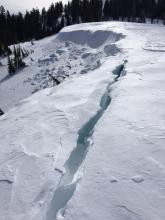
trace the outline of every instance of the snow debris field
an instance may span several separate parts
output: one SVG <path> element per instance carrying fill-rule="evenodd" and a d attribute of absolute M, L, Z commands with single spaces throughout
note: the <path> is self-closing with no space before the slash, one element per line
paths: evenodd
<path fill-rule="evenodd" d="M 59 34 L 37 41 L 33 45 L 28 42 L 21 45 L 30 51 L 34 51 L 25 61 L 28 66 L 10 78 L 7 74 L 6 59 L 1 59 L 0 73 L 0 108 L 6 113 L 0 117 L 0 220 L 130 220 L 165 220 L 165 93 L 165 30 L 163 25 L 140 24 L 113 22 L 100 22 L 75 25 L 64 28 Z M 55 86 L 54 78 L 58 79 L 61 83 Z"/>

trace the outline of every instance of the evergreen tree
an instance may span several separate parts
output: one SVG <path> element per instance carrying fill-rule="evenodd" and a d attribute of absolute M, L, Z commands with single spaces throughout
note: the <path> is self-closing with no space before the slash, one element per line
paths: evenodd
<path fill-rule="evenodd" d="M 12 59 L 8 54 L 8 71 L 9 75 L 13 75 L 15 73 L 16 69 L 16 68 Z"/>
<path fill-rule="evenodd" d="M 80 13 L 81 21 L 84 22 L 90 22 L 91 20 L 91 14 L 90 5 L 90 1 L 88 0 L 82 0 L 80 3 Z"/>
<path fill-rule="evenodd" d="M 80 21 L 80 0 L 72 0 L 71 5 L 71 12 L 72 22 L 73 24 L 81 22 Z"/>
<path fill-rule="evenodd" d="M 64 7 L 64 12 L 66 20 L 66 26 L 68 26 L 72 24 L 71 10 L 71 5 L 69 1 L 68 4 L 67 3 Z"/>
<path fill-rule="evenodd" d="M 101 21 L 102 19 L 102 0 L 91 0 L 90 3 L 91 16 L 91 20 L 95 22 Z"/>

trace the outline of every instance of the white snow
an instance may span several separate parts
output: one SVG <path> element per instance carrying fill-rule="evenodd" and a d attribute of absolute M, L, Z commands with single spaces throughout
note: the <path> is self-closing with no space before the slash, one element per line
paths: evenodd
<path fill-rule="evenodd" d="M 52 75 L 62 81 L 67 77 L 71 75 L 74 75 L 79 73 L 83 74 L 96 69 L 101 66 L 101 59 L 106 56 L 114 55 L 118 52 L 115 48 L 110 53 L 108 48 L 110 44 L 114 48 L 113 43 L 119 40 L 123 35 L 106 31 L 97 31 L 93 33 L 87 30 L 74 31 L 74 35 L 70 32 L 65 32 L 67 28 L 57 36 L 53 36 L 40 41 L 36 41 L 34 45 L 31 45 L 31 43 L 25 43 L 20 45 L 30 51 L 35 51 L 29 57 L 24 60 L 28 66 L 13 76 L 9 78 L 7 71 L 7 60 L 3 58 L 1 62 L 3 65 L 0 69 L 3 72 L 0 76 L 0 107 L 5 111 L 9 110 L 13 106 L 20 100 L 27 97 L 33 93 L 44 88 L 51 87 L 54 85 L 53 81 L 50 75 Z M 103 47 L 105 46 L 105 52 Z M 106 40 L 108 42 L 106 45 Z"/>
<path fill-rule="evenodd" d="M 111 22 L 103 22 L 76 25 L 64 28 L 58 35 L 36 42 L 34 46 L 25 42 L 24 47 L 35 50 L 32 55 L 33 61 L 29 58 L 25 61 L 30 65 L 15 76 L 0 83 L 0 94 L 5 91 L 0 97 L 0 106 L 8 112 L 0 118 L 0 220 L 57 220 L 61 219 L 72 220 L 101 220 L 165 220 L 165 164 L 164 160 L 165 154 L 164 146 L 165 142 L 165 116 L 164 112 L 165 102 L 165 76 L 164 72 L 165 66 L 165 42 L 164 38 L 165 32 L 164 26 L 158 25 Z M 58 76 L 68 75 L 60 85 L 42 90 L 28 97 L 34 89 L 40 89 L 54 85 L 48 77 L 48 73 Z M 2 70 L 2 78 L 6 76 L 5 65 L 0 70 Z"/>

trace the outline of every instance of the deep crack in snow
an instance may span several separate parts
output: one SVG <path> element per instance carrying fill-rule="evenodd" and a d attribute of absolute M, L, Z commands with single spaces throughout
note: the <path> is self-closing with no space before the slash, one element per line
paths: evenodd
<path fill-rule="evenodd" d="M 126 61 L 125 60 L 123 65 L 117 66 L 113 73 L 115 76 L 114 80 L 107 85 L 105 93 L 102 96 L 100 102 L 99 109 L 96 113 L 78 132 L 77 146 L 76 147 L 72 152 L 69 157 L 64 166 L 66 170 L 66 172 L 61 178 L 59 185 L 55 191 L 51 204 L 51 205 L 47 214 L 47 220 L 58 220 L 60 216 L 64 216 L 67 203 L 72 197 L 76 189 L 76 186 L 80 178 L 76 174 L 78 170 L 82 164 L 88 152 L 90 145 L 90 138 L 93 134 L 94 129 L 97 123 L 104 113 L 110 104 L 111 102 L 111 98 L 110 94 L 111 90 L 111 86 L 118 80 L 124 71 Z"/>

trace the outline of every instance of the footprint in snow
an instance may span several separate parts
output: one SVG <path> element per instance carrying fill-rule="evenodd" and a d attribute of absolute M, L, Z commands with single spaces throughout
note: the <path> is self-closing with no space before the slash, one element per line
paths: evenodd
<path fill-rule="evenodd" d="M 131 178 L 133 182 L 134 181 L 136 183 L 140 183 L 144 181 L 144 179 L 141 175 L 138 175 L 134 176 Z"/>
<path fill-rule="evenodd" d="M 117 183 L 119 181 L 113 176 L 111 176 L 110 181 L 112 183 Z"/>

